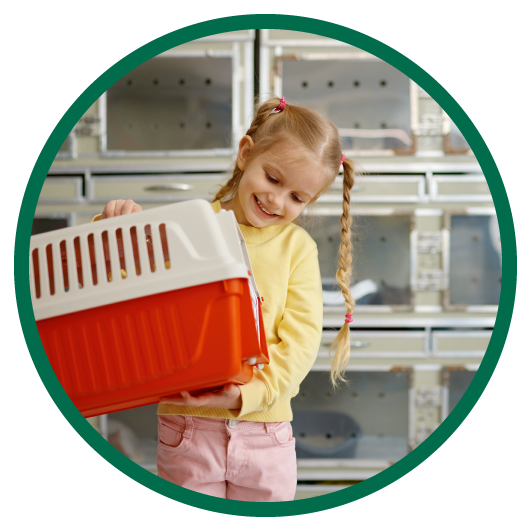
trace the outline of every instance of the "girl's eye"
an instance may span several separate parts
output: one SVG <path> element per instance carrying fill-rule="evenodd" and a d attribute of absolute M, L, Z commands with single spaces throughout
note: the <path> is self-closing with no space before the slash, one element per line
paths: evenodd
<path fill-rule="evenodd" d="M 266 172 L 266 176 L 269 181 L 273 183 L 278 183 L 278 180 L 277 180 L 269 174 L 267 173 Z M 295 202 L 299 203 L 303 203 L 303 199 L 302 201 L 297 195 L 293 194 L 292 193 L 292 197 Z"/>

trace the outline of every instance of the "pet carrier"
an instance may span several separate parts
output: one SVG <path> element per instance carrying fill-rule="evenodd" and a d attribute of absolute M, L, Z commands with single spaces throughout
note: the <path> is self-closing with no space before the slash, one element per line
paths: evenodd
<path fill-rule="evenodd" d="M 30 245 L 30 281 L 32 301 L 39 334 L 52 368 L 69 397 L 85 417 L 156 403 L 164 396 L 233 383 L 243 384 L 252 378 L 253 370 L 247 361 L 254 356 L 257 363 L 269 363 L 259 297 L 245 243 L 232 211 L 221 210 L 217 215 L 206 200 L 192 200 L 33 236 Z"/>

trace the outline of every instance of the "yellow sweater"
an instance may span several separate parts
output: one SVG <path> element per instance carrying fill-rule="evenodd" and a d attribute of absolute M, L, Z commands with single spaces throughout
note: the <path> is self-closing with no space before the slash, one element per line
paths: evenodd
<path fill-rule="evenodd" d="M 232 410 L 209 407 L 190 407 L 168 404 L 158 404 L 158 415 L 182 415 L 266 422 L 292 421 L 291 398 L 297 395 L 300 383 L 305 378 L 315 361 L 321 339 L 323 312 L 322 289 L 316 244 L 305 230 L 290 223 L 262 228 L 239 225 L 245 239 L 258 289 L 263 299 L 262 310 L 270 361 L 262 370 L 254 369 L 253 379 L 240 387 L 242 396 L 242 410 Z M 216 213 L 221 207 L 219 200 L 211 204 Z"/>

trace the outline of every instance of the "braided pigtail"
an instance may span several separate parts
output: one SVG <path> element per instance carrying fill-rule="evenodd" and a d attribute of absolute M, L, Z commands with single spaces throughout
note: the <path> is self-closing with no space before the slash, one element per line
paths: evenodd
<path fill-rule="evenodd" d="M 281 104 L 281 98 L 272 98 L 256 108 L 255 115 L 250 127 L 247 131 L 245 135 L 250 137 L 255 140 L 256 133 L 261 124 L 271 115 L 272 111 L 279 107 Z M 222 202 L 230 199 L 234 196 L 238 189 L 240 181 L 243 175 L 243 172 L 236 163 L 234 168 L 232 177 L 220 188 L 215 197 L 214 201 L 220 200 Z"/>
<path fill-rule="evenodd" d="M 338 387 L 340 382 L 345 382 L 344 373 L 347 366 L 350 355 L 350 331 L 349 324 L 355 303 L 350 290 L 350 283 L 352 272 L 352 255 L 351 226 L 352 220 L 350 212 L 350 192 L 354 184 L 354 166 L 352 161 L 348 159 L 344 159 L 343 164 L 344 173 L 343 182 L 343 213 L 341 217 L 341 226 L 342 224 L 339 264 L 339 268 L 337 272 L 336 277 L 340 285 L 347 309 L 346 320 L 330 348 L 330 355 L 336 347 L 336 351 L 333 357 L 331 371 L 331 381 L 334 388 Z"/>

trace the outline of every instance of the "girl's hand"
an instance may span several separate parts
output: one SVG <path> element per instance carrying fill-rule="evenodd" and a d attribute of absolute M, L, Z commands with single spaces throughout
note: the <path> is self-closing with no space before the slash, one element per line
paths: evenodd
<path fill-rule="evenodd" d="M 124 200 L 120 199 L 118 200 L 112 200 L 108 202 L 105 206 L 100 218 L 100 220 L 111 217 L 133 213 L 142 211 L 142 207 L 136 203 L 132 200 Z"/>
<path fill-rule="evenodd" d="M 226 384 L 221 391 L 213 392 L 206 392 L 197 396 L 192 396 L 189 392 L 184 391 L 179 395 L 169 396 L 161 398 L 160 403 L 166 403 L 185 406 L 201 407 L 206 406 L 217 408 L 230 409 L 241 409 L 242 405 L 241 391 L 238 384 Z"/>

